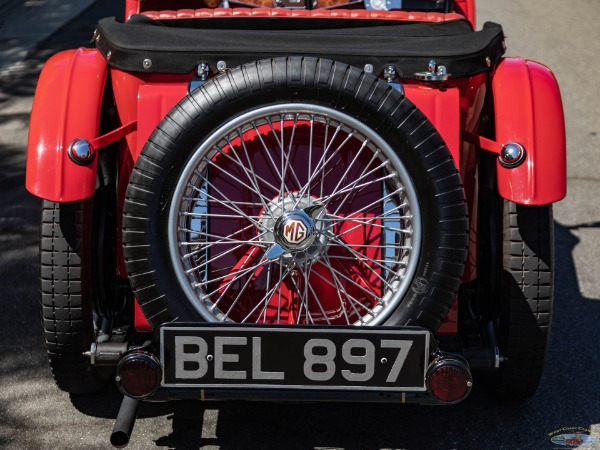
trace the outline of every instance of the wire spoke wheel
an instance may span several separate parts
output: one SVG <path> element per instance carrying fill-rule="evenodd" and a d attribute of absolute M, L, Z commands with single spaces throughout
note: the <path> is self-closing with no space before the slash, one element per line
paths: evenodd
<path fill-rule="evenodd" d="M 404 166 L 393 149 L 375 132 L 360 121 L 333 109 L 312 104 L 286 104 L 260 108 L 244 115 L 214 132 L 194 151 L 177 183 L 169 214 L 169 248 L 177 277 L 188 299 L 205 320 L 242 323 L 309 324 L 379 324 L 390 316 L 404 296 L 417 265 L 421 238 L 420 213 L 416 192 Z"/>
<path fill-rule="evenodd" d="M 131 288 L 145 316 L 154 328 L 170 321 L 262 324 L 422 326 L 435 331 L 444 319 L 459 288 L 467 254 L 468 224 L 466 203 L 460 177 L 449 149 L 428 118 L 394 87 L 361 70 L 336 61 L 306 57 L 292 57 L 255 61 L 217 76 L 184 97 L 159 124 L 146 143 L 132 170 L 123 209 L 123 251 Z"/>

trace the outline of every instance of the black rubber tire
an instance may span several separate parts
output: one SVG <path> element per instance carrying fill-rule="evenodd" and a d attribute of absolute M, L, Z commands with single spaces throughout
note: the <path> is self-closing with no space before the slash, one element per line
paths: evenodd
<path fill-rule="evenodd" d="M 450 153 L 434 127 L 414 105 L 392 86 L 359 69 L 334 61 L 305 57 L 291 57 L 258 61 L 232 70 L 211 80 L 185 97 L 162 121 L 150 137 L 135 165 L 128 188 L 124 207 L 123 238 L 125 260 L 132 287 L 144 313 L 153 327 L 172 320 L 201 321 L 201 316 L 192 308 L 176 279 L 167 246 L 167 218 L 173 190 L 188 157 L 209 133 L 241 114 L 261 106 L 283 103 L 306 102 L 334 108 L 360 120 L 381 135 L 397 151 L 411 176 L 419 197 L 423 220 L 423 243 L 419 264 L 409 292 L 385 324 L 394 325 L 420 325 L 435 331 L 445 317 L 459 287 L 467 254 L 468 238 L 467 210 L 460 177 Z"/>
<path fill-rule="evenodd" d="M 502 253 L 499 300 L 500 304 L 496 331 L 500 354 L 507 358 L 498 371 L 493 374 L 489 387 L 492 393 L 499 398 L 516 400 L 525 399 L 535 394 L 541 379 L 550 335 L 553 300 L 554 268 L 554 247 L 552 206 L 522 206 L 506 200 L 502 202 Z"/>
<path fill-rule="evenodd" d="M 112 371 L 90 365 L 90 358 L 82 354 L 89 350 L 94 339 L 93 308 L 91 268 L 92 216 L 92 199 L 78 202 L 66 203 L 43 202 L 41 219 L 40 240 L 40 265 L 42 322 L 50 365 L 56 383 L 60 389 L 73 394 L 91 393 L 99 391 L 105 386 Z"/>

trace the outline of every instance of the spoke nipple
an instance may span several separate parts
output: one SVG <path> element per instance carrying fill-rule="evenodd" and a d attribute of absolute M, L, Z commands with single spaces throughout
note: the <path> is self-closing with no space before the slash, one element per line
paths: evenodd
<path fill-rule="evenodd" d="M 387 364 L 388 361 L 387 358 L 382 358 L 381 361 L 382 364 Z"/>

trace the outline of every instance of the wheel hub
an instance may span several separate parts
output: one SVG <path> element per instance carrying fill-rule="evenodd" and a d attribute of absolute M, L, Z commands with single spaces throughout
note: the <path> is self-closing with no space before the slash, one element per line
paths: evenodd
<path fill-rule="evenodd" d="M 279 196 L 269 202 L 268 209 L 261 214 L 260 222 L 266 231 L 261 235 L 260 240 L 264 242 L 269 242 L 273 251 L 268 258 L 273 259 L 279 258 L 279 261 L 287 265 L 293 262 L 298 265 L 302 266 L 319 258 L 328 241 L 327 237 L 324 233 L 327 227 L 326 210 L 317 203 L 317 199 L 311 196 L 302 196 L 298 193 L 287 193 L 283 198 Z"/>
<path fill-rule="evenodd" d="M 289 251 L 295 251 L 304 249 L 310 246 L 314 241 L 316 237 L 315 230 L 315 221 L 307 214 L 302 210 L 295 210 L 284 214 L 279 217 L 275 224 L 274 231 L 275 241 Z"/>

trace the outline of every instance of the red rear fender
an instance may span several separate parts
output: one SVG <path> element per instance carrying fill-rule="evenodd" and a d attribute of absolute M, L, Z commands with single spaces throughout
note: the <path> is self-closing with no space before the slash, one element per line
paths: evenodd
<path fill-rule="evenodd" d="M 88 198 L 94 193 L 96 181 L 97 160 L 86 166 L 77 165 L 66 154 L 70 142 L 77 138 L 93 139 L 98 137 L 102 101 L 107 75 L 107 65 L 105 59 L 97 50 L 87 49 L 80 49 L 61 52 L 54 56 L 45 64 L 39 79 L 33 105 L 30 124 L 27 154 L 26 187 L 33 195 L 56 202 L 69 202 Z"/>
<path fill-rule="evenodd" d="M 498 163 L 497 168 L 499 193 L 504 198 L 523 205 L 544 205 L 561 200 L 566 194 L 566 149 L 564 116 L 560 92 L 555 77 L 549 69 L 539 63 L 518 58 L 505 58 L 499 66 L 493 78 L 492 87 L 494 97 L 495 113 L 496 141 L 502 144 L 517 142 L 525 148 L 527 156 L 523 164 L 515 168 L 505 168 Z"/>

